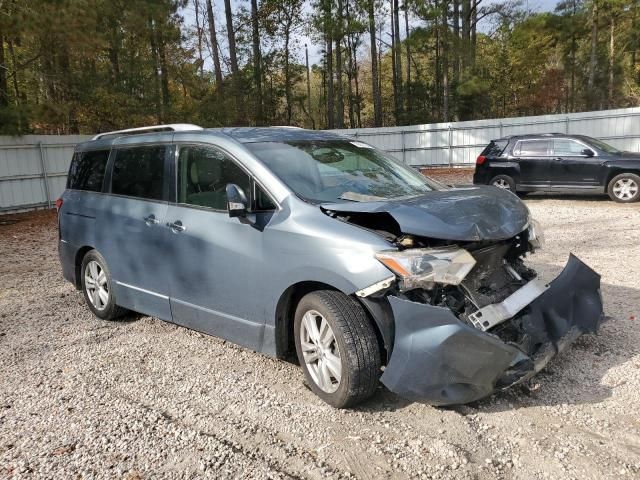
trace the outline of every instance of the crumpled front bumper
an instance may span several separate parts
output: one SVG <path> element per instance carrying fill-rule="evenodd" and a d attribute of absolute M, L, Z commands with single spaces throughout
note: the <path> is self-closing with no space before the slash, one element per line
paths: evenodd
<path fill-rule="evenodd" d="M 389 300 L 395 318 L 395 337 L 392 355 L 380 380 L 388 389 L 405 398 L 437 405 L 465 404 L 482 398 L 498 390 L 526 380 L 542 369 L 554 355 L 562 351 L 582 334 L 596 332 L 604 316 L 600 288 L 600 276 L 572 254 L 565 268 L 544 293 L 534 300 L 516 316 L 527 336 L 528 344 L 534 346 L 535 353 L 529 357 L 515 345 L 508 344 L 489 332 L 483 332 L 462 322 L 448 309 L 409 301 L 392 296 Z"/>

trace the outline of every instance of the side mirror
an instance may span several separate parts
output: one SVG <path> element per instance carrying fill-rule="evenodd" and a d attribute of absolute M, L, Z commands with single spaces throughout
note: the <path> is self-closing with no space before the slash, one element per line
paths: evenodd
<path fill-rule="evenodd" d="M 587 157 L 593 157 L 594 155 L 594 153 L 592 149 L 586 148 L 587 149 L 583 149 L 581 153 Z"/>
<path fill-rule="evenodd" d="M 248 208 L 248 202 L 245 194 L 241 188 L 235 184 L 231 183 L 226 185 L 226 192 L 228 213 L 230 218 L 238 217 L 242 218 L 246 217 Z"/>

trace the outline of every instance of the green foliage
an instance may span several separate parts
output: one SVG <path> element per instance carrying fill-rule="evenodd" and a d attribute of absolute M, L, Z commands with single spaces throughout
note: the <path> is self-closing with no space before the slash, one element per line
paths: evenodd
<path fill-rule="evenodd" d="M 475 15 L 467 18 L 466 38 L 462 10 L 456 20 L 453 0 L 409 0 L 400 3 L 402 86 L 403 107 L 396 119 L 390 48 L 389 2 L 373 0 L 258 0 L 258 19 L 261 55 L 258 69 L 253 62 L 252 13 L 245 3 L 233 3 L 233 18 L 240 68 L 236 75 L 230 75 L 222 2 L 213 2 L 220 46 L 222 81 L 217 83 L 210 61 L 211 45 L 204 0 L 0 0 L 0 134 L 45 133 L 87 133 L 164 122 L 190 122 L 210 126 L 263 123 L 324 127 L 328 124 L 328 99 L 327 38 L 332 38 L 333 92 L 343 94 L 345 125 L 373 126 L 373 81 L 379 81 L 383 123 L 387 125 L 442 121 L 446 107 L 449 120 L 540 114 L 631 106 L 640 103 L 640 0 L 562 0 L 554 12 L 532 14 L 524 11 L 520 1 L 498 2 L 459 0 L 456 5 L 479 3 Z M 379 79 L 372 79 L 368 7 L 374 2 L 376 39 L 380 51 Z M 323 58 L 311 68 L 308 99 L 303 36 L 316 44 L 310 51 L 322 51 Z M 404 10 L 409 12 L 410 35 L 405 35 Z M 336 39 L 340 42 L 342 64 L 337 68 Z M 198 7 L 200 25 L 192 26 L 194 9 Z M 262 119 L 256 118 L 261 105 Z"/>

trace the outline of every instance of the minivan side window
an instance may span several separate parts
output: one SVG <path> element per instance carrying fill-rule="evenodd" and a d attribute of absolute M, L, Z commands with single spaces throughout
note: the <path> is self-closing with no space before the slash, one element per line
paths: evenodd
<path fill-rule="evenodd" d="M 112 172 L 111 192 L 115 194 L 154 200 L 162 200 L 164 183 L 164 162 L 166 146 L 159 145 L 143 146 L 125 148 L 121 148 L 117 150 Z"/>
<path fill-rule="evenodd" d="M 67 180 L 67 188 L 70 189 L 97 192 L 101 192 L 103 184 L 107 162 L 109 155 L 109 150 L 97 150 L 93 151 L 76 152 L 73 156 Z"/>
<path fill-rule="evenodd" d="M 514 154 L 518 156 L 525 156 L 529 157 L 542 156 L 548 156 L 550 152 L 550 141 L 546 140 L 528 140 L 524 141 L 519 141 L 514 150 Z"/>
<path fill-rule="evenodd" d="M 226 184 L 233 183 L 243 189 L 248 199 L 250 199 L 252 182 L 250 176 L 241 168 L 223 151 L 214 147 L 206 146 L 194 146 L 189 145 L 180 147 L 178 161 L 178 203 L 207 207 L 218 210 L 227 210 L 226 191 Z"/>

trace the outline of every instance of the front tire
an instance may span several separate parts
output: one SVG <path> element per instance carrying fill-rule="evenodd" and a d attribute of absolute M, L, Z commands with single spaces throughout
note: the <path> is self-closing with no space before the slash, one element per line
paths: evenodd
<path fill-rule="evenodd" d="M 489 183 L 490 185 L 510 191 L 515 194 L 516 192 L 516 186 L 515 182 L 513 178 L 507 175 L 498 175 L 492 179 Z"/>
<path fill-rule="evenodd" d="M 611 179 L 607 188 L 607 192 L 610 198 L 616 202 L 621 203 L 631 203 L 640 200 L 640 176 L 630 173 L 622 173 Z"/>
<path fill-rule="evenodd" d="M 113 288 L 113 284 L 111 275 L 104 257 L 96 250 L 92 250 L 87 253 L 83 259 L 81 267 L 81 285 L 85 300 L 92 313 L 99 318 L 105 320 L 113 320 L 122 316 L 128 311 L 117 305 Z"/>
<path fill-rule="evenodd" d="M 343 408 L 352 406 L 372 396 L 377 388 L 381 365 L 380 350 L 374 329 L 363 308 L 358 301 L 338 291 L 323 290 L 310 293 L 301 299 L 296 310 L 294 322 L 294 331 L 297 356 L 311 390 L 325 402 L 337 408 Z"/>

